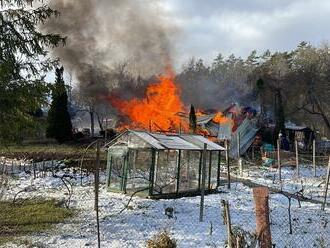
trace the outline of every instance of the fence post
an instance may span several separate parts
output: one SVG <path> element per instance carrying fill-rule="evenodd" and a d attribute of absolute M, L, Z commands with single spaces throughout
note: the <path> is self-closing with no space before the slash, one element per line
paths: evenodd
<path fill-rule="evenodd" d="M 278 174 L 280 182 L 281 182 L 281 165 L 280 150 L 280 139 L 277 139 L 277 152 L 278 168 Z"/>
<path fill-rule="evenodd" d="M 217 171 L 217 188 L 220 187 L 220 183 L 221 171 L 221 151 L 218 152 L 218 156 Z"/>
<path fill-rule="evenodd" d="M 222 204 L 224 213 L 225 223 L 227 227 L 227 240 L 228 248 L 232 248 L 232 238 L 231 221 L 230 214 L 229 205 L 228 201 L 224 200 L 222 200 Z"/>
<path fill-rule="evenodd" d="M 208 144 L 204 143 L 204 146 L 202 158 L 202 175 L 201 192 L 200 210 L 199 222 L 203 222 L 203 218 L 204 204 L 205 186 L 206 176 L 206 159 L 207 149 L 207 145 Z"/>
<path fill-rule="evenodd" d="M 298 146 L 298 142 L 299 141 L 295 140 L 295 150 L 296 166 L 296 171 L 297 177 L 298 179 L 300 175 L 299 166 L 299 155 Z"/>
<path fill-rule="evenodd" d="M 43 160 L 42 165 L 42 174 L 44 178 L 45 176 L 45 160 Z"/>
<path fill-rule="evenodd" d="M 227 171 L 227 188 L 230 189 L 231 187 L 230 171 L 229 155 L 229 150 L 228 152 L 229 148 L 228 145 L 228 141 L 226 138 L 225 143 L 225 155 L 226 159 Z"/>
<path fill-rule="evenodd" d="M 315 139 L 313 139 L 313 163 L 314 177 L 316 177 L 316 160 L 315 156 L 316 150 L 316 146 Z"/>
<path fill-rule="evenodd" d="M 242 178 L 243 174 L 243 163 L 241 157 L 240 142 L 240 132 L 238 132 L 237 137 L 237 144 L 238 160 L 239 174 Z"/>
<path fill-rule="evenodd" d="M 327 198 L 328 191 L 330 176 L 330 157 L 329 155 L 328 166 L 327 175 L 325 188 L 324 201 L 322 205 L 322 210 L 325 210 L 325 205 L 328 203 L 326 202 Z"/>
<path fill-rule="evenodd" d="M 176 194 L 178 194 L 179 193 L 181 172 L 181 162 L 182 158 L 180 157 L 182 157 L 181 152 L 182 154 L 181 150 L 178 150 L 177 159 L 177 172 L 176 189 Z M 156 183 L 157 171 L 155 168 L 154 172 L 154 183 L 153 181 L 154 185 Z M 159 152 L 156 152 L 155 161 L 155 167 L 156 169 L 157 167 L 157 153 Z"/>
<path fill-rule="evenodd" d="M 211 190 L 211 181 L 212 165 L 212 152 L 210 149 L 209 154 L 209 161 L 208 176 L 208 190 Z"/>
<path fill-rule="evenodd" d="M 253 196 L 255 204 L 256 218 L 256 231 L 258 238 L 260 246 L 260 247 L 267 248 L 271 248 L 272 246 L 270 226 L 269 217 L 269 205 L 268 201 L 269 197 L 269 189 L 266 187 L 256 187 L 254 188 L 253 189 Z"/>
<path fill-rule="evenodd" d="M 99 176 L 100 158 L 100 141 L 97 141 L 96 144 L 97 145 L 96 154 L 95 169 L 94 173 L 95 181 L 94 179 L 95 195 L 95 203 L 94 207 L 96 212 L 97 232 L 98 246 L 100 248 L 100 237 L 99 218 L 99 208 L 98 204 L 99 198 Z"/>

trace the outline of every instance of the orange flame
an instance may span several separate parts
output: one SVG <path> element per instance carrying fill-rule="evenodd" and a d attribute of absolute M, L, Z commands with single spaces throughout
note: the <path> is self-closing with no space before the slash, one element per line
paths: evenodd
<path fill-rule="evenodd" d="M 128 100 L 123 100 L 112 96 L 110 99 L 111 104 L 122 114 L 130 118 L 131 123 L 128 127 L 135 128 L 140 128 L 153 131 L 176 131 L 180 129 L 187 130 L 189 125 L 187 120 L 183 120 L 178 114 L 180 112 L 185 112 L 185 107 L 179 96 L 180 91 L 174 82 L 174 73 L 169 72 L 168 75 L 159 76 L 159 82 L 151 84 L 147 87 L 145 95 L 147 96 L 142 99 L 135 98 Z"/>
<path fill-rule="evenodd" d="M 230 123 L 231 121 L 231 119 L 223 115 L 221 112 L 217 112 L 213 119 L 211 120 L 214 122 L 219 124 Z"/>

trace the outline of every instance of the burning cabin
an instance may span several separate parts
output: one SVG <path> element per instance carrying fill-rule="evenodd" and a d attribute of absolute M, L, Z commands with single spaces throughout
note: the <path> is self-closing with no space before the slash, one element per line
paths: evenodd
<path fill-rule="evenodd" d="M 138 192 L 143 195 L 155 198 L 183 196 L 199 194 L 201 187 L 201 180 L 204 145 L 206 143 L 206 179 L 205 189 L 207 193 L 211 192 L 217 188 L 220 184 L 220 169 L 221 153 L 226 149 L 221 146 L 199 135 L 185 134 L 165 134 L 128 130 L 121 134 L 107 145 L 108 152 L 107 165 L 107 185 L 110 190 L 125 193 L 132 192 Z"/>

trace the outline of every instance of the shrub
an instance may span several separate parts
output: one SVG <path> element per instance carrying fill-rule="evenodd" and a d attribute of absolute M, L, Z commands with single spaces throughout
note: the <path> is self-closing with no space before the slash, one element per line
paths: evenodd
<path fill-rule="evenodd" d="M 167 231 L 163 231 L 155 235 L 150 239 L 147 242 L 147 248 L 176 248 L 177 246 L 175 239 L 172 239 Z"/>

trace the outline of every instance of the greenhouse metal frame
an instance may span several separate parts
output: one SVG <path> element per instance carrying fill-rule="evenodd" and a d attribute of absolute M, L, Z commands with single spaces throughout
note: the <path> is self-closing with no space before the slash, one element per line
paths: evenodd
<path fill-rule="evenodd" d="M 182 196 L 199 194 L 201 190 L 202 159 L 204 148 L 204 144 L 206 144 L 206 184 L 205 186 L 206 194 L 215 190 L 220 186 L 220 167 L 222 151 L 226 149 L 202 136 L 193 134 L 172 134 L 154 133 L 143 131 L 127 130 L 118 136 L 107 145 L 107 186 L 109 190 L 117 192 L 130 193 L 136 193 L 154 198 L 161 198 Z"/>

